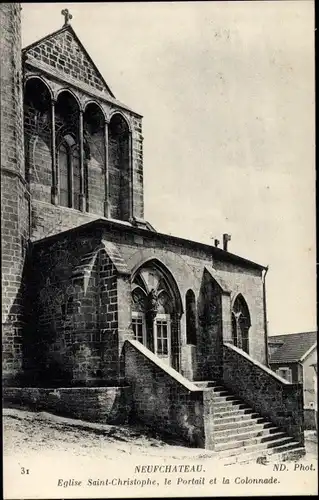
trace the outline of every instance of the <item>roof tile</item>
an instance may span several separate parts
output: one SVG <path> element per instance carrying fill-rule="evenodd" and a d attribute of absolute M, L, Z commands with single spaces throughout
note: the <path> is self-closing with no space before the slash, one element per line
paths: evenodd
<path fill-rule="evenodd" d="M 268 342 L 274 348 L 273 352 L 270 352 L 270 363 L 293 362 L 299 361 L 302 357 L 317 341 L 317 334 L 316 330 L 311 332 L 305 332 L 281 335 L 274 335 L 269 337 Z M 278 347 L 276 349 L 274 345 L 278 343 Z"/>

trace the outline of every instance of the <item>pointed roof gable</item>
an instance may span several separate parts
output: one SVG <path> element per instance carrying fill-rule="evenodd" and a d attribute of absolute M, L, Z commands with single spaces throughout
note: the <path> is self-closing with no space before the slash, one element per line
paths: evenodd
<path fill-rule="evenodd" d="M 108 96 L 115 97 L 102 75 L 89 55 L 73 29 L 71 25 L 65 25 L 60 29 L 48 35 L 24 48 L 22 52 L 24 56 L 30 56 L 51 67 L 56 73 L 63 74 L 86 84 L 104 93 Z"/>

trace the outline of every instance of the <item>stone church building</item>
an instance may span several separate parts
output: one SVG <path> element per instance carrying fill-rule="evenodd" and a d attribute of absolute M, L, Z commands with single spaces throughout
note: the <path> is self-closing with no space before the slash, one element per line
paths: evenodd
<path fill-rule="evenodd" d="M 117 99 L 71 26 L 69 11 L 63 11 L 65 22 L 61 28 L 21 50 L 20 4 L 1 4 L 1 137 L 2 289 L 3 378 L 5 399 L 73 416 L 104 422 L 142 422 L 164 433 L 177 435 L 189 445 L 208 448 L 228 457 L 303 449 L 303 420 L 302 385 L 288 383 L 268 368 L 265 287 L 266 267 L 217 247 L 160 233 L 144 217 L 142 116 Z"/>

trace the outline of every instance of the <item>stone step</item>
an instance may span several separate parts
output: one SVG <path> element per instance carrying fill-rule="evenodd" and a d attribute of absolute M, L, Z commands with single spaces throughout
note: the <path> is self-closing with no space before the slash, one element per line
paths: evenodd
<path fill-rule="evenodd" d="M 232 409 L 228 409 L 214 412 L 214 420 L 217 419 L 231 417 L 235 416 L 234 417 L 238 416 L 239 417 L 242 415 L 248 414 L 252 414 L 259 415 L 258 413 L 254 412 L 254 410 L 250 407 L 246 405 L 245 406 L 244 408 L 239 408 L 235 407 Z"/>
<path fill-rule="evenodd" d="M 275 426 L 271 421 L 257 413 L 254 409 L 225 387 L 219 381 L 197 381 L 196 385 L 213 393 L 212 397 L 214 426 L 215 447 L 216 455 L 227 465 L 233 463 L 248 463 L 252 461 L 256 458 L 265 457 L 272 455 L 283 456 L 294 453 L 304 454 L 304 447 L 281 429 Z"/>
<path fill-rule="evenodd" d="M 256 463 L 258 459 L 265 458 L 267 463 L 267 460 L 275 461 L 283 461 L 288 459 L 299 458 L 305 454 L 305 448 L 301 447 L 299 443 L 295 442 L 294 447 L 291 443 L 275 448 L 267 448 L 264 450 L 258 450 L 247 453 L 240 454 L 227 457 L 223 458 L 223 465 L 246 464 L 252 463 Z M 216 453 L 216 456 L 219 456 L 219 453 Z"/>
<path fill-rule="evenodd" d="M 218 455 L 219 453 L 220 458 L 227 457 L 240 454 L 240 455 L 247 454 L 251 452 L 262 452 L 269 449 L 273 448 L 278 451 L 282 451 L 283 449 L 287 450 L 301 445 L 292 438 L 288 437 L 286 438 L 279 438 L 275 440 L 267 442 L 263 442 L 254 444 L 248 444 L 244 446 L 222 450 L 218 450 Z"/>
<path fill-rule="evenodd" d="M 279 431 L 278 428 L 271 423 L 269 423 L 268 427 L 258 426 L 261 424 L 254 425 L 247 427 L 243 430 L 244 429 L 236 429 L 238 430 L 233 429 L 228 431 L 223 430 L 221 431 L 216 431 L 214 434 L 214 440 L 216 444 L 224 442 L 233 441 L 258 437 L 264 437 L 262 436 L 272 435 Z"/>
<path fill-rule="evenodd" d="M 235 413 L 231 415 L 218 417 L 213 421 L 215 421 L 214 426 L 222 424 L 235 423 L 238 425 L 240 425 L 242 421 L 256 421 L 256 419 L 262 418 L 259 413 L 255 413 L 251 412 L 253 413 L 249 413 L 235 414 Z M 264 421 L 266 420 L 265 418 Z"/>
<path fill-rule="evenodd" d="M 217 383 L 213 381 L 193 381 L 193 383 L 197 386 L 201 388 L 213 388 L 218 385 L 217 384 Z M 223 386 L 220 385 L 219 388 L 220 386 L 223 390 Z"/>
<path fill-rule="evenodd" d="M 226 388 L 222 386 L 216 386 L 212 388 L 210 388 L 216 397 L 217 396 L 235 396 L 233 392 L 232 392 Z"/>
<path fill-rule="evenodd" d="M 265 444 L 271 446 L 271 443 L 282 441 L 282 445 L 284 443 L 293 441 L 293 438 L 288 436 L 284 431 L 275 433 L 263 436 L 259 436 L 244 438 L 236 439 L 232 441 L 216 443 L 215 447 L 216 451 L 233 450 L 239 448 L 241 449 L 250 446 L 260 444 Z"/>
<path fill-rule="evenodd" d="M 226 396 L 215 396 L 214 394 L 214 403 L 219 404 L 223 403 L 227 403 L 231 404 L 233 401 L 237 401 L 241 403 L 243 402 L 243 400 L 233 394 L 230 394 Z"/>
<path fill-rule="evenodd" d="M 191 382 L 199 387 L 203 387 L 210 388 L 213 390 L 220 390 L 224 391 L 227 390 L 223 384 L 223 383 L 217 381 L 211 380 L 203 380 L 199 381 L 193 381 Z"/>
<path fill-rule="evenodd" d="M 230 393 L 228 393 L 226 394 L 221 396 L 219 395 L 215 395 L 214 393 L 213 399 L 214 403 L 224 403 L 228 402 L 230 403 L 233 401 L 241 401 L 236 396 Z"/>
<path fill-rule="evenodd" d="M 239 422 L 223 423 L 222 419 L 221 421 L 214 424 L 214 431 L 216 435 L 223 435 L 227 436 L 229 434 L 236 433 L 240 433 L 257 430 L 260 430 L 268 428 L 273 427 L 273 424 L 262 417 L 259 417 L 254 420 L 248 419 L 250 420 L 242 420 L 238 423 Z"/>
<path fill-rule="evenodd" d="M 230 404 L 218 405 L 214 405 L 214 415 L 217 414 L 233 413 L 242 410 L 248 409 L 252 410 L 252 408 L 248 405 L 245 403 L 241 402 L 239 403 Z"/>

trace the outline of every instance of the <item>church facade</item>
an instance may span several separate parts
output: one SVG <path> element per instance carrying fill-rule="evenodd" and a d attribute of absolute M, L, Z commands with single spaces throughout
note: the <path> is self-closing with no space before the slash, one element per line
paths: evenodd
<path fill-rule="evenodd" d="M 303 443 L 301 388 L 282 380 L 268 369 L 265 287 L 265 267 L 220 248 L 160 233 L 144 218 L 142 116 L 117 100 L 70 24 L 68 11 L 64 11 L 65 22 L 62 28 L 21 50 L 20 4 L 1 4 L 1 24 L 6 34 L 2 41 L 1 140 L 2 222 L 2 282 L 3 379 L 8 400 L 26 400 L 33 403 L 101 421 L 129 420 L 133 411 L 135 418 L 181 436 L 192 445 L 216 448 L 213 426 L 216 398 L 231 390 L 255 410 L 279 425 L 298 443 Z"/>

